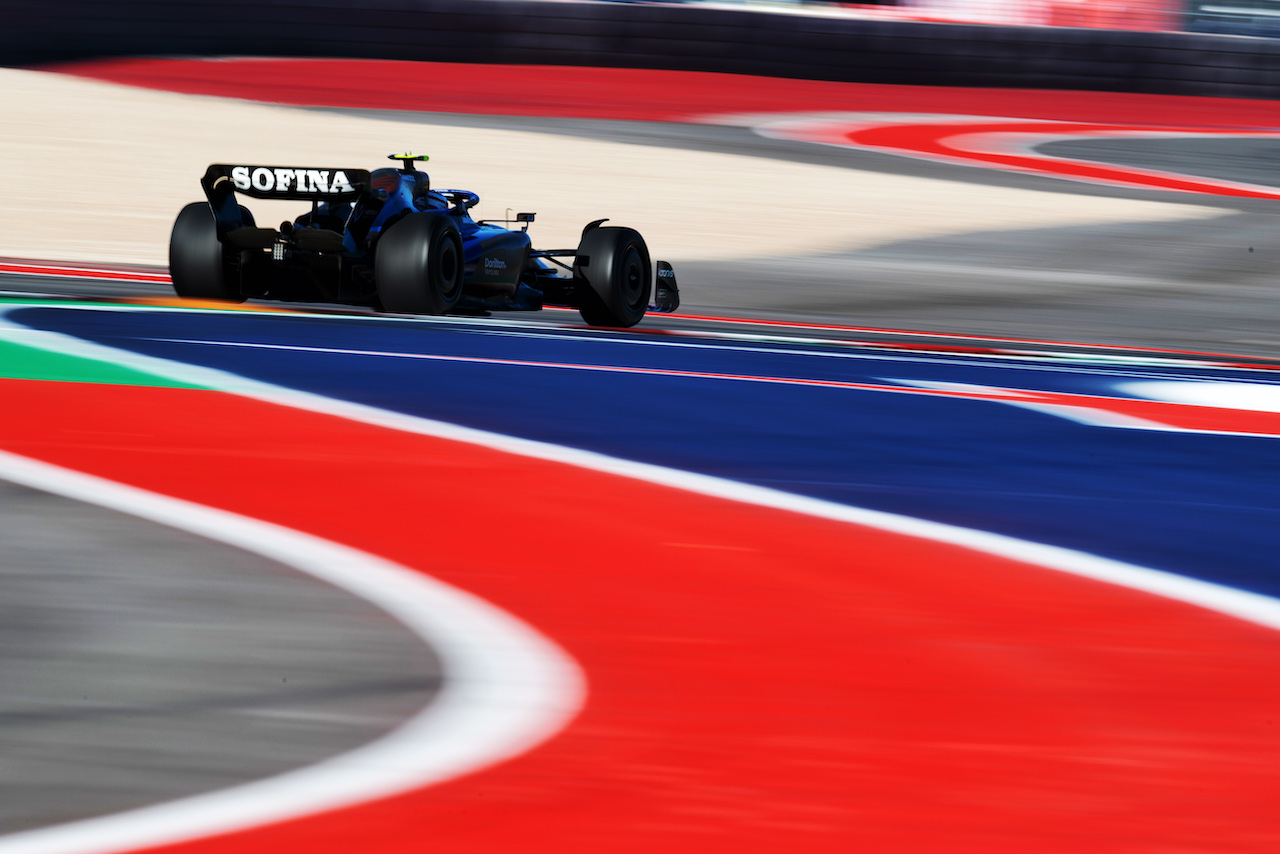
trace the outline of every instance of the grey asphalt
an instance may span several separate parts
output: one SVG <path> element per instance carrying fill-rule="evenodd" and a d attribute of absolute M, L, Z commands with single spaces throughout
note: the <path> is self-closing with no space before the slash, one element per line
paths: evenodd
<path fill-rule="evenodd" d="M 1149 169 L 1169 171 L 1221 180 L 1280 187 L 1280 139 L 1239 137 L 1202 137 L 1197 138 L 1141 139 L 1099 139 L 1058 141 L 1037 146 L 1038 151 L 1053 156 Z"/>
<path fill-rule="evenodd" d="M 314 761 L 377 737 L 428 701 L 439 674 L 433 655 L 387 617 L 342 593 L 254 556 L 130 518 L 0 483 L 0 832 L 90 815 L 229 785 Z M 363 112 L 415 123 L 496 127 L 736 154 L 940 179 L 1077 194 L 1186 203 L 1221 208 L 1221 215 L 1206 222 L 990 231 L 884 245 L 870 250 L 738 263 L 683 262 L 678 269 L 686 311 L 942 332 L 1210 350 L 1280 357 L 1280 203 L 1117 189 L 758 137 L 745 129 L 670 124 Z M 1046 152 L 1258 183 L 1280 184 L 1269 168 L 1280 152 L 1272 142 L 1232 140 L 1052 142 Z M 0 289 L 94 296 L 170 293 L 167 286 L 0 275 Z M 679 326 L 682 322 L 652 317 L 645 326 Z M 679 187 L 668 191 L 678 212 Z"/>
<path fill-rule="evenodd" d="M 689 310 L 804 320 L 831 320 L 868 326 L 990 336 L 1027 337 L 1106 344 L 1210 350 L 1265 356 L 1280 356 L 1280 213 L 1225 212 L 1216 219 L 1187 223 L 1132 223 L 1104 226 L 981 232 L 895 243 L 870 250 L 795 259 L 769 259 L 738 263 L 683 262 L 677 269 Z"/>
<path fill-rule="evenodd" d="M 0 834 L 102 814 L 229 786 L 286 771 L 364 744 L 389 731 L 429 702 L 441 679 L 437 657 L 409 631 L 373 606 L 290 568 L 243 551 L 122 514 L 0 481 Z"/>

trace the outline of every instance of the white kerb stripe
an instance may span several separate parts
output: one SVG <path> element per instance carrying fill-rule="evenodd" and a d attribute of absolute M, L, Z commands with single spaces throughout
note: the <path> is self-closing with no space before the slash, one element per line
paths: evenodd
<path fill-rule="evenodd" d="M 0 837 L 0 854 L 106 854 L 175 843 L 250 828 L 387 797 L 466 774 L 523 753 L 562 729 L 583 705 L 586 681 L 576 663 L 552 642 L 516 618 L 470 594 L 404 566 L 317 537 L 239 515 L 183 501 L 0 451 L 0 479 L 124 512 L 249 550 L 317 577 L 369 601 L 401 621 L 440 655 L 445 676 L 441 690 L 423 710 L 382 739 L 325 761 L 273 777 L 206 794 L 124 812 Z"/>

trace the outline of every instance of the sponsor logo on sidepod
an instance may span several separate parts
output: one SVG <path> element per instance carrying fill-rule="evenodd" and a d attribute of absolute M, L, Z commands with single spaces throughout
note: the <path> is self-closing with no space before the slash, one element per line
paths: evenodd
<path fill-rule="evenodd" d="M 501 259 L 495 258 L 484 258 L 484 264 L 486 269 L 485 273 L 489 275 L 498 275 L 497 271 L 506 269 L 507 265 Z"/>
<path fill-rule="evenodd" d="M 289 191 L 332 194 L 349 193 L 353 188 L 342 170 L 333 171 L 325 169 L 301 169 L 236 166 L 231 169 L 232 180 L 237 189 L 244 190 L 253 189 L 264 192 L 272 191 L 281 192 Z"/>

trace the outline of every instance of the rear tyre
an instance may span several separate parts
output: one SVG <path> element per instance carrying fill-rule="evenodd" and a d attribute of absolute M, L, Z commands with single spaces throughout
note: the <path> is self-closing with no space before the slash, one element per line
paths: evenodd
<path fill-rule="evenodd" d="M 645 242 L 639 233 L 631 229 L 616 227 L 596 227 L 588 230 L 581 239 L 574 268 L 574 277 L 580 285 L 576 290 L 581 316 L 592 326 L 632 327 L 643 318 L 648 308 L 652 278 L 650 257 Z"/>
<path fill-rule="evenodd" d="M 377 292 L 382 305 L 388 312 L 433 315 L 443 315 L 453 308 L 461 297 L 464 283 L 462 242 L 457 225 L 452 218 L 444 214 L 414 212 L 393 224 L 379 237 L 374 261 Z"/>
<path fill-rule="evenodd" d="M 183 298 L 244 302 L 245 297 L 239 294 L 238 283 L 233 286 L 231 277 L 227 275 L 227 267 L 223 247 L 218 238 L 216 221 L 212 210 L 206 202 L 188 204 L 179 214 L 172 229 L 169 256 L 170 276 L 176 293 Z"/>

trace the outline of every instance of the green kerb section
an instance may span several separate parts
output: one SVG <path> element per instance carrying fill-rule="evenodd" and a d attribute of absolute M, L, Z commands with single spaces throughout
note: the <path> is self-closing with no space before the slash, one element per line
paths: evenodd
<path fill-rule="evenodd" d="M 199 386 L 176 381 L 102 361 L 63 354 L 0 340 L 0 378 L 142 386 L 185 388 L 204 388 Z"/>

